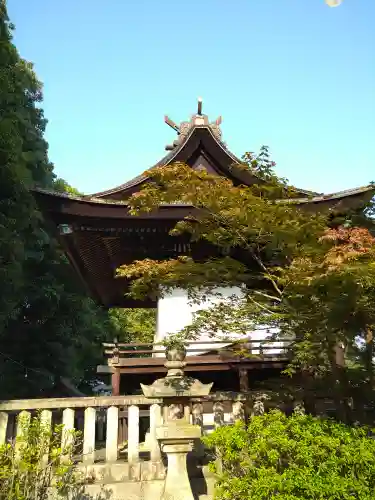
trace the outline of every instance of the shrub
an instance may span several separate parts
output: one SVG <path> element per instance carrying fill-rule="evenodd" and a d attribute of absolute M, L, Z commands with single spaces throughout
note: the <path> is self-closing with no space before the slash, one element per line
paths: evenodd
<path fill-rule="evenodd" d="M 43 421 L 40 414 L 30 419 L 25 414 L 21 416 L 17 424 L 21 426 L 22 432 L 13 442 L 0 446 L 0 500 L 44 500 L 51 497 L 52 492 L 55 498 L 65 498 L 79 487 L 80 481 L 76 473 L 72 459 L 73 450 L 77 444 L 78 433 L 70 431 L 70 439 L 62 444 L 62 436 L 63 426 L 56 426 L 52 428 Z"/>
<path fill-rule="evenodd" d="M 253 417 L 247 426 L 240 423 L 233 426 L 221 427 L 205 439 L 206 445 L 216 448 L 218 459 L 212 466 L 218 475 L 216 494 L 218 499 L 285 500 L 313 499 L 318 500 L 369 500 L 375 498 L 375 442 L 368 429 L 361 427 L 349 427 L 331 420 L 296 414 L 288 417 L 279 411 L 273 411 L 262 416 Z"/>

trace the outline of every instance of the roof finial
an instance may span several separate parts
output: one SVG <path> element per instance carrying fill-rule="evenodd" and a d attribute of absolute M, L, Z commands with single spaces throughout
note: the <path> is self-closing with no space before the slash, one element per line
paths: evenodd
<path fill-rule="evenodd" d="M 179 128 L 177 124 L 166 115 L 165 114 L 164 119 L 165 123 L 171 127 L 173 129 L 179 134 Z"/>
<path fill-rule="evenodd" d="M 198 99 L 198 110 L 197 114 L 201 116 L 202 114 L 202 99 L 200 96 Z"/>
<path fill-rule="evenodd" d="M 343 0 L 325 0 L 325 3 L 330 7 L 336 7 L 340 5 L 341 5 L 342 1 Z"/>

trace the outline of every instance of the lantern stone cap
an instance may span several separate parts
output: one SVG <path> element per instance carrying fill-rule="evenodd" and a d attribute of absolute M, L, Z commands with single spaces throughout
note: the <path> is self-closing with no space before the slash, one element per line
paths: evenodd
<path fill-rule="evenodd" d="M 197 397 L 206 396 L 210 393 L 213 383 L 207 384 L 202 384 L 199 380 L 188 377 L 174 378 L 173 379 L 166 377 L 155 381 L 152 385 L 147 385 L 141 384 L 141 386 L 144 396 L 148 398 L 170 398 L 193 397 Z"/>
<path fill-rule="evenodd" d="M 153 384 L 149 385 L 140 384 L 144 395 L 146 398 L 172 398 L 195 397 L 207 396 L 210 393 L 213 383 L 207 384 L 203 384 L 198 380 L 184 375 L 184 368 L 186 364 L 185 360 L 186 356 L 186 349 L 181 345 L 167 348 L 166 353 L 167 360 L 164 366 L 169 370 L 165 378 L 157 379 Z"/>

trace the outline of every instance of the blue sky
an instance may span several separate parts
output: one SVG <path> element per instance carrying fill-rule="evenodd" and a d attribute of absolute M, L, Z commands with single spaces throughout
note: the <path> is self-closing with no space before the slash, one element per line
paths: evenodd
<path fill-rule="evenodd" d="M 188 119 L 195 111 L 197 96 L 203 96 L 203 110 L 212 119 L 223 115 L 223 138 L 235 154 L 258 150 L 262 143 L 270 146 L 273 158 L 277 163 L 277 172 L 301 188 L 330 192 L 366 184 L 375 177 L 375 0 L 346 0 L 337 8 L 328 8 L 322 0 L 190 0 L 186 2 L 167 0 L 8 0 L 9 15 L 16 26 L 15 41 L 23 57 L 34 62 L 36 72 L 44 84 L 44 110 L 49 121 L 47 136 L 50 146 L 50 158 L 55 164 L 56 173 L 83 192 L 89 193 L 113 187 L 144 171 L 164 155 L 164 146 L 175 138 L 174 132 L 162 122 L 165 113 L 177 122 Z"/>

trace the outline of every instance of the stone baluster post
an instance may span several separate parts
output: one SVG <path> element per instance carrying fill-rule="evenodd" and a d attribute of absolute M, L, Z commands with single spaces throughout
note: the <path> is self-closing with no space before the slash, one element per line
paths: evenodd
<path fill-rule="evenodd" d="M 4 412 L 0 412 L 0 446 L 4 444 L 5 444 L 7 434 L 8 418 L 8 413 Z"/>
<path fill-rule="evenodd" d="M 259 395 L 261 396 L 256 396 L 254 403 L 252 412 L 252 416 L 260 416 L 264 414 L 265 413 L 264 400 L 265 399 L 263 395 Z"/>
<path fill-rule="evenodd" d="M 216 401 L 213 406 L 214 420 L 214 424 L 215 428 L 217 428 L 223 425 L 224 425 L 224 407 L 223 402 L 219 401 Z"/>
<path fill-rule="evenodd" d="M 128 451 L 129 473 L 130 479 L 138 480 L 140 475 L 139 450 L 139 406 L 133 405 L 128 408 Z"/>
<path fill-rule="evenodd" d="M 192 412 L 193 424 L 196 425 L 200 426 L 203 431 L 203 404 L 201 403 L 195 403 L 193 406 Z"/>
<path fill-rule="evenodd" d="M 201 429 L 201 435 L 203 436 L 204 423 L 203 420 L 203 404 L 201 403 L 196 403 L 193 405 L 192 414 L 192 421 L 193 425 L 198 425 Z M 195 451 L 198 457 L 200 458 L 204 457 L 205 453 L 204 445 L 203 444 L 201 440 L 202 439 L 197 439 L 194 444 L 195 448 Z"/>
<path fill-rule="evenodd" d="M 74 441 L 73 435 L 74 427 L 74 421 L 75 413 L 73 409 L 67 408 L 63 410 L 62 425 L 63 423 L 62 437 L 62 441 L 61 445 L 63 453 L 62 460 L 66 462 L 68 461 L 71 455 L 73 450 L 71 449 Z"/>
<path fill-rule="evenodd" d="M 184 417 L 186 422 L 189 423 L 190 423 L 191 417 L 191 409 L 189 404 L 185 404 L 187 405 L 184 405 Z"/>
<path fill-rule="evenodd" d="M 305 408 L 304 403 L 302 400 L 298 400 L 293 402 L 293 413 L 296 415 L 304 415 L 306 412 Z"/>
<path fill-rule="evenodd" d="M 244 421 L 245 419 L 245 413 L 244 404 L 240 401 L 234 401 L 232 405 L 232 418 L 234 422 L 240 421 Z"/>
<path fill-rule="evenodd" d="M 106 444 L 106 462 L 113 462 L 117 461 L 118 457 L 118 435 L 119 415 L 119 411 L 118 407 L 113 406 L 107 409 L 107 421 Z"/>
<path fill-rule="evenodd" d="M 41 413 L 41 423 L 43 427 L 45 434 L 44 438 L 45 437 L 43 445 L 45 449 L 42 458 L 42 464 L 45 468 L 48 464 L 49 458 L 50 438 L 50 435 L 52 427 L 52 411 L 48 410 L 43 410 Z"/>
<path fill-rule="evenodd" d="M 215 429 L 224 425 L 224 407 L 223 402 L 219 401 L 218 401 L 213 404 L 214 421 L 214 425 Z M 216 455 L 216 467 L 219 474 L 222 470 L 222 462 L 220 454 L 218 449 L 217 447 L 215 451 Z"/>
<path fill-rule="evenodd" d="M 27 431 L 31 418 L 31 413 L 28 411 L 22 411 L 18 414 L 17 421 L 17 429 L 16 433 L 17 437 L 22 438 L 25 434 Z"/>
<path fill-rule="evenodd" d="M 162 422 L 161 413 L 161 408 L 159 404 L 154 404 L 150 406 L 150 442 L 151 448 L 150 453 L 152 462 L 159 463 L 161 460 L 161 452 L 159 443 L 156 437 L 156 428 L 160 426 Z"/>
<path fill-rule="evenodd" d="M 86 464 L 93 464 L 95 460 L 95 436 L 96 412 L 95 408 L 89 407 L 85 409 L 84 416 L 84 430 L 83 453 L 83 462 Z"/>
<path fill-rule="evenodd" d="M 165 473 L 164 466 L 162 460 L 160 445 L 159 441 L 157 440 L 156 431 L 157 428 L 162 425 L 162 407 L 158 404 L 154 404 L 150 406 L 150 432 L 149 439 L 150 447 L 151 469 L 151 479 L 159 479 L 164 477 Z"/>
<path fill-rule="evenodd" d="M 23 412 L 20 412 L 17 418 L 17 422 L 16 441 L 15 450 L 16 458 L 19 458 L 20 450 L 20 449 L 23 445 L 23 439 L 27 433 L 29 424 L 30 424 L 31 416 L 30 412 L 26 411 L 21 411 Z"/>

